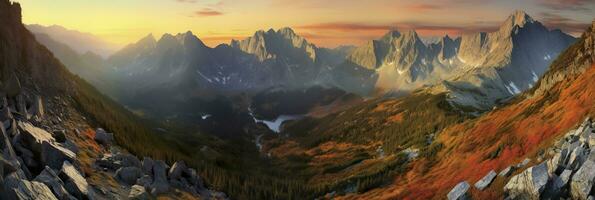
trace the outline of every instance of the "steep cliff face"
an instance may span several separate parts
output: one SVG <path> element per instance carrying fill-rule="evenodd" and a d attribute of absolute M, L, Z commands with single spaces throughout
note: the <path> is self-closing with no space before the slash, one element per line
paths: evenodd
<path fill-rule="evenodd" d="M 16 3 L 12 4 L 7 1 L 1 1 L 0 8 L 3 11 L 0 15 L 0 21 L 3 25 L 0 29 L 0 63 L 2 67 L 1 75 L 3 87 L 8 91 L 12 91 L 23 88 L 38 90 L 44 89 L 44 91 L 69 90 L 67 78 L 68 74 L 66 70 L 44 46 L 38 44 L 32 34 L 22 26 L 20 5 Z"/>
<path fill-rule="evenodd" d="M 577 42 L 561 53 L 559 57 L 553 62 L 552 66 L 544 76 L 538 81 L 533 89 L 534 93 L 528 95 L 531 96 L 538 96 L 548 92 L 553 86 L 559 82 L 567 79 L 578 74 L 584 73 L 595 61 L 595 20 L 592 25 L 581 37 Z"/>

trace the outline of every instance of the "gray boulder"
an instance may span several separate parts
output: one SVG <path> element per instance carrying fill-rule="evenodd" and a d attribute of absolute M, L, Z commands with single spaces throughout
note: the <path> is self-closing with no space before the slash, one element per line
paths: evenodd
<path fill-rule="evenodd" d="M 526 166 L 531 160 L 532 159 L 526 158 L 522 161 L 522 162 L 516 165 L 516 168 L 521 168 Z"/>
<path fill-rule="evenodd" d="M 0 154 L 0 177 L 3 177 L 8 174 L 14 172 L 19 168 L 16 166 L 11 162 L 5 159 L 4 158 L 2 154 Z"/>
<path fill-rule="evenodd" d="M 188 176 L 187 179 L 190 184 L 194 186 L 197 191 L 202 190 L 200 189 L 205 189 L 203 180 L 202 179 L 198 174 L 195 169 L 189 168 L 188 168 L 185 173 L 189 175 Z"/>
<path fill-rule="evenodd" d="M 95 164 L 100 167 L 111 170 L 116 170 L 122 167 L 121 162 L 115 160 L 112 155 L 106 154 L 102 156 L 103 157 L 95 161 Z"/>
<path fill-rule="evenodd" d="M 470 185 L 465 181 L 459 183 L 448 193 L 447 198 L 450 200 L 464 200 L 469 199 L 468 195 L 468 191 L 470 187 Z"/>
<path fill-rule="evenodd" d="M 145 187 L 138 185 L 133 185 L 128 196 L 128 199 L 133 200 L 149 200 L 150 198 L 149 194 L 146 192 Z"/>
<path fill-rule="evenodd" d="M 565 168 L 567 164 L 569 154 L 570 154 L 569 150 L 567 148 L 563 148 L 553 156 L 553 157 L 548 163 L 548 168 L 551 174 Z"/>
<path fill-rule="evenodd" d="M 62 200 L 69 200 L 74 199 L 63 186 L 64 184 L 63 182 L 53 170 L 47 166 L 46 166 L 44 170 L 33 180 L 44 184 L 50 188 L 55 196 L 59 199 Z"/>
<path fill-rule="evenodd" d="M 67 140 L 66 135 L 66 131 L 63 129 L 58 129 L 60 130 L 56 130 L 52 131 L 52 135 L 56 141 L 56 142 L 61 143 L 65 143 Z"/>
<path fill-rule="evenodd" d="M 568 162 L 567 168 L 573 170 L 573 171 L 578 169 L 587 158 L 588 154 L 588 151 L 581 146 L 577 146 L 571 153 Z"/>
<path fill-rule="evenodd" d="M 65 182 L 64 186 L 69 193 L 78 199 L 82 199 L 89 196 L 89 188 L 88 184 L 86 180 L 76 168 L 69 162 L 65 161 L 60 172 L 59 177 Z"/>
<path fill-rule="evenodd" d="M 151 176 L 149 175 L 143 175 L 141 178 L 137 179 L 136 184 L 136 185 L 140 185 L 144 187 L 148 187 L 147 188 L 152 184 L 153 180 Z"/>
<path fill-rule="evenodd" d="M 54 195 L 50 189 L 44 184 L 39 182 L 33 181 L 29 181 L 24 179 L 20 179 L 16 173 L 13 173 L 7 177 L 4 181 L 4 186 L 7 190 L 5 195 L 8 199 L 25 200 L 58 200 Z"/>
<path fill-rule="evenodd" d="M 78 147 L 74 142 L 70 140 L 66 140 L 62 145 L 67 149 L 75 153 L 76 155 L 79 151 L 79 148 Z"/>
<path fill-rule="evenodd" d="M 49 166 L 54 169 L 60 169 L 64 161 L 72 161 L 76 159 L 76 154 L 55 141 L 52 135 L 48 132 L 42 129 L 36 127 L 29 123 L 25 122 L 18 122 L 18 126 L 22 131 L 21 143 L 22 142 L 24 146 L 31 150 L 35 155 L 40 160 L 43 165 Z"/>
<path fill-rule="evenodd" d="M 41 159 L 42 163 L 54 169 L 59 169 L 63 162 L 68 161 L 74 161 L 76 158 L 76 154 L 68 149 L 60 145 L 56 145 L 51 143 L 47 141 L 43 141 L 42 144 Z"/>
<path fill-rule="evenodd" d="M 509 166 L 507 167 L 500 172 L 498 176 L 503 177 L 507 177 L 511 175 L 514 170 L 514 166 Z"/>
<path fill-rule="evenodd" d="M 592 190 L 595 179 L 595 161 L 590 159 L 584 162 L 584 163 L 576 172 L 572 177 L 571 184 L 571 195 L 573 199 L 578 199 L 582 200 L 587 199 Z"/>
<path fill-rule="evenodd" d="M 142 163 L 142 169 L 145 175 L 146 174 L 152 174 L 152 173 L 154 162 L 150 157 L 144 157 Z"/>
<path fill-rule="evenodd" d="M 225 193 L 218 191 L 213 191 L 211 192 L 211 196 L 213 199 L 222 200 L 227 200 L 229 199 L 227 195 Z"/>
<path fill-rule="evenodd" d="M 185 161 L 178 161 L 173 164 L 169 171 L 169 176 L 170 180 L 174 180 L 182 178 L 182 174 L 187 168 L 184 162 Z"/>
<path fill-rule="evenodd" d="M 112 144 L 114 139 L 113 134 L 114 133 L 109 133 L 104 130 L 105 129 L 99 128 L 95 131 L 95 135 L 94 140 L 95 140 L 99 143 L 104 145 L 108 145 Z"/>
<path fill-rule="evenodd" d="M 122 167 L 135 167 L 139 168 L 141 167 L 141 163 L 139 159 L 133 155 L 126 153 L 118 153 L 113 156 L 113 158 L 115 161 L 119 161 Z"/>
<path fill-rule="evenodd" d="M 559 177 L 562 182 L 561 183 L 565 186 L 567 185 L 571 177 L 572 173 L 572 171 L 570 170 L 564 170 Z"/>
<path fill-rule="evenodd" d="M 548 182 L 548 169 L 547 164 L 544 162 L 540 164 L 529 168 L 524 171 L 520 174 L 513 176 L 505 186 L 504 188 L 505 192 L 509 194 L 514 199 L 530 199 L 535 200 L 540 199 L 541 194 L 544 190 Z"/>
<path fill-rule="evenodd" d="M 565 185 L 565 184 L 561 177 L 557 176 L 556 174 L 552 174 L 552 175 L 549 182 L 544 191 L 541 198 L 544 199 L 559 199 L 562 195 L 562 190 L 564 189 Z"/>
<path fill-rule="evenodd" d="M 485 189 L 493 181 L 497 174 L 494 170 L 491 170 L 489 173 L 477 182 L 476 182 L 474 186 L 478 189 L 481 190 Z"/>
<path fill-rule="evenodd" d="M 125 183 L 129 185 L 134 185 L 137 181 L 142 175 L 142 171 L 140 168 L 134 167 L 123 167 L 119 169 L 118 169 L 115 174 L 118 179 Z"/>
<path fill-rule="evenodd" d="M 23 147 L 19 143 L 15 143 L 14 148 L 15 151 L 20 153 L 20 157 L 25 165 L 30 168 L 35 168 L 39 167 L 38 159 L 36 158 L 34 153 L 28 149 Z"/>
<path fill-rule="evenodd" d="M 167 171 L 167 165 L 162 161 L 156 161 L 153 166 L 153 171 L 154 175 L 153 178 L 153 182 L 150 187 L 151 189 L 151 194 L 155 195 L 162 194 L 168 192 L 170 188 L 169 184 L 167 180 L 166 169 Z"/>

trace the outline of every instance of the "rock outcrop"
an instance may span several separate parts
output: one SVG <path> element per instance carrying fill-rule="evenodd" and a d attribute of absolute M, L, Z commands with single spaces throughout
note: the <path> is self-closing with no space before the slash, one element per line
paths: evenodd
<path fill-rule="evenodd" d="M 589 159 L 578 169 L 572 177 L 570 192 L 571 190 L 571 196 L 575 199 L 579 199 L 584 200 L 588 198 L 590 194 L 592 194 L 594 184 L 595 180 L 595 159 Z M 592 156 L 595 157 L 595 155 Z"/>
<path fill-rule="evenodd" d="M 112 143 L 114 139 L 113 134 L 114 133 L 109 133 L 104 130 L 105 129 L 99 128 L 95 131 L 95 136 L 94 138 L 97 142 L 101 144 L 108 145 Z"/>
<path fill-rule="evenodd" d="M 54 170 L 46 166 L 46 168 L 32 181 L 35 181 L 43 183 L 49 187 L 58 199 L 63 200 L 67 200 L 74 199 L 74 197 L 70 195 L 70 194 L 64 187 L 64 183 L 56 173 Z"/>
<path fill-rule="evenodd" d="M 78 170 L 69 162 L 65 161 L 63 165 L 59 175 L 64 181 L 66 190 L 78 199 L 82 199 L 88 195 L 89 195 L 89 186 L 86 180 Z"/>
<path fill-rule="evenodd" d="M 142 175 L 143 173 L 140 168 L 136 167 L 122 167 L 116 171 L 116 177 L 125 183 L 129 185 L 134 185 L 137 181 Z"/>
<path fill-rule="evenodd" d="M 469 188 L 470 190 L 470 185 L 465 181 L 458 183 L 448 194 L 447 197 L 450 200 L 465 200 L 469 199 L 468 192 Z"/>
<path fill-rule="evenodd" d="M 475 185 L 474 185 L 476 189 L 482 190 L 489 186 L 496 176 L 497 175 L 495 171 L 493 170 L 492 170 L 485 176 L 477 182 L 476 181 Z"/>
<path fill-rule="evenodd" d="M 505 192 L 509 194 L 513 199 L 529 199 L 536 200 L 540 199 L 542 193 L 545 189 L 546 185 L 548 182 L 548 171 L 546 163 L 542 163 L 540 164 L 529 168 L 524 171 L 520 174 L 512 177 L 508 183 L 504 187 Z"/>
<path fill-rule="evenodd" d="M 580 199 L 584 200 L 592 198 L 595 179 L 595 147 L 589 143 L 595 124 L 588 118 L 581 123 L 577 129 L 569 131 L 563 138 L 552 147 L 547 150 L 553 156 L 540 164 L 529 168 L 522 173 L 514 177 L 506 184 L 505 189 L 512 199 L 556 199 L 565 198 Z"/>
<path fill-rule="evenodd" d="M 217 197 L 216 199 L 225 199 L 228 197 L 223 193 L 218 192 L 206 188 L 204 182 L 195 169 L 187 167 L 184 161 L 175 162 L 170 168 L 164 161 L 158 160 L 154 160 L 149 157 L 144 157 L 142 162 L 135 156 L 121 151 L 113 147 L 111 153 L 106 154 L 101 158 L 96 160 L 95 165 L 98 168 L 108 173 L 113 173 L 113 176 L 121 183 L 123 187 L 130 189 L 128 198 L 135 199 L 141 199 L 152 198 L 152 196 L 171 193 L 175 190 L 181 190 L 202 198 L 211 199 Z"/>
<path fill-rule="evenodd" d="M 128 198 L 132 200 L 149 200 L 150 198 L 150 196 L 146 191 L 144 186 L 136 185 L 135 185 L 131 187 L 131 189 Z"/>

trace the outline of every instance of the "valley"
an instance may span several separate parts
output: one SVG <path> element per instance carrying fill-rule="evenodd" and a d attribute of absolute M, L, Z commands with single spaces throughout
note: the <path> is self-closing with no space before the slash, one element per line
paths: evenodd
<path fill-rule="evenodd" d="M 577 38 L 558 29 L 553 29 L 521 10 L 515 10 L 488 31 L 471 31 L 427 39 L 421 30 L 382 28 L 384 35 L 355 46 L 321 47 L 311 41 L 312 35 L 287 27 L 256 31 L 248 36 L 213 46 L 193 32 L 150 34 L 120 48 L 93 35 L 57 26 L 23 25 L 21 4 L 7 0 L 0 0 L 0 89 L 2 132 L 0 136 L 0 199 L 446 199 L 588 199 L 594 196 L 593 153 L 595 97 L 595 21 Z"/>

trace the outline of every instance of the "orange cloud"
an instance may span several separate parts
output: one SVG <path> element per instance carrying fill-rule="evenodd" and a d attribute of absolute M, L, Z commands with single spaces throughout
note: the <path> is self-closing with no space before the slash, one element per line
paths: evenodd
<path fill-rule="evenodd" d="M 429 34 L 434 35 L 453 34 L 458 35 L 463 33 L 476 32 L 489 32 L 497 29 L 497 22 L 490 22 L 472 25 L 439 25 L 429 24 L 422 22 L 400 22 L 396 23 L 382 25 L 374 24 L 350 23 L 326 23 L 297 26 L 296 28 L 301 29 L 319 32 L 326 31 L 352 32 L 355 31 L 377 31 L 400 30 L 407 30 L 414 29 L 421 35 Z"/>
<path fill-rule="evenodd" d="M 203 9 L 194 13 L 196 17 L 197 16 L 203 17 L 216 16 L 222 15 L 225 14 L 219 11 L 208 8 L 205 8 Z"/>
<path fill-rule="evenodd" d="M 591 11 L 592 9 L 595 5 L 595 1 L 591 0 L 539 0 L 540 4 L 543 6 L 553 10 L 558 10 L 558 11 L 562 10 L 577 11 Z"/>
<path fill-rule="evenodd" d="M 590 25 L 589 23 L 584 23 L 578 22 L 574 20 L 554 13 L 544 12 L 540 13 L 542 20 L 539 21 L 542 21 L 547 27 L 560 29 L 573 35 L 578 36 L 587 29 Z"/>

